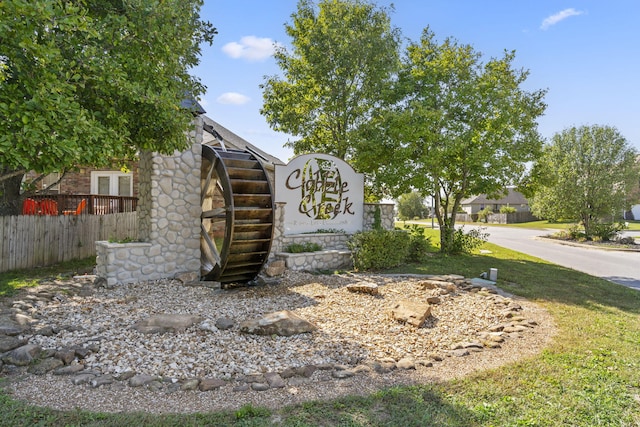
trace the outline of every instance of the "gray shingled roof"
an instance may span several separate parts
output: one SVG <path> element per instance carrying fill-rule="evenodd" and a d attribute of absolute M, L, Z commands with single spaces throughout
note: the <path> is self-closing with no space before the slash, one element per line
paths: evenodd
<path fill-rule="evenodd" d="M 489 199 L 486 194 L 471 197 L 462 201 L 460 205 L 483 204 L 488 204 L 511 205 L 519 205 L 528 204 L 528 201 L 523 194 L 519 192 L 512 188 L 508 188 L 508 192 L 507 195 L 499 199 Z"/>
<path fill-rule="evenodd" d="M 203 119 L 204 123 L 203 143 L 212 146 L 219 146 L 220 144 L 218 137 L 222 138 L 224 145 L 228 148 L 249 151 L 260 157 L 268 163 L 282 165 L 284 162 L 260 149 L 234 133 L 215 121 L 203 114 L 199 116 Z"/>

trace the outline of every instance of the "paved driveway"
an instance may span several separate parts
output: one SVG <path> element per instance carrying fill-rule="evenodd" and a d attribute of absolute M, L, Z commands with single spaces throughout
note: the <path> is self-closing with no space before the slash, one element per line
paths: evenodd
<path fill-rule="evenodd" d="M 494 227 L 488 226 L 485 231 L 489 233 L 489 242 L 552 262 L 559 265 L 573 269 L 639 290 L 640 290 L 640 252 L 629 252 L 570 246 L 552 240 L 538 238 L 541 236 L 552 233 L 553 231 L 536 230 L 506 227 Z M 633 237 L 640 237 L 636 233 Z M 471 228 L 465 225 L 465 229 Z"/>

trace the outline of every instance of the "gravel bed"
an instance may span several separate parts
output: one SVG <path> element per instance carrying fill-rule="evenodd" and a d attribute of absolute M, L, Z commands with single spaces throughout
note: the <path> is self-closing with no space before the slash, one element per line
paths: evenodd
<path fill-rule="evenodd" d="M 367 393 L 385 386 L 445 380 L 465 375 L 480 369 L 498 366 L 538 353 L 554 334 L 555 328 L 548 314 L 533 303 L 476 289 L 444 293 L 441 289 L 423 290 L 419 285 L 421 278 L 378 275 L 317 275 L 289 272 L 278 281 L 268 285 L 223 290 L 186 286 L 176 279 L 120 286 L 113 289 L 98 288 L 85 296 L 58 294 L 48 303 L 39 302 L 31 314 L 38 326 L 55 325 L 60 331 L 50 336 L 34 335 L 28 341 L 46 348 L 61 349 L 79 344 L 99 346 L 99 351 L 89 354 L 82 362 L 86 369 L 116 375 L 129 371 L 162 377 L 172 381 L 194 378 L 218 378 L 234 383 L 251 374 L 283 371 L 288 368 L 315 365 L 356 367 L 375 361 L 398 361 L 406 357 L 418 362 L 415 369 L 381 373 L 364 369 L 352 378 L 338 379 L 320 371 L 311 378 L 287 383 L 286 387 L 264 391 L 232 391 L 231 386 L 206 392 L 179 391 L 172 393 L 115 386 L 95 388 L 71 385 L 68 378 L 48 374 L 41 376 L 25 374 L 20 380 L 10 381 L 7 388 L 15 397 L 40 405 L 66 410 L 80 408 L 96 411 L 144 411 L 153 413 L 206 411 L 239 407 L 247 403 L 272 407 L 314 399 L 324 399 L 347 394 Z M 239 323 L 279 310 L 290 310 L 319 327 L 317 332 L 286 337 L 247 335 L 239 332 Z M 453 351 L 459 343 L 478 342 L 480 335 L 509 320 L 516 311 L 517 316 L 529 325 L 524 331 L 510 333 L 498 348 L 486 348 L 458 358 Z M 138 321 L 156 314 L 187 314 L 201 316 L 202 321 L 183 331 L 161 334 L 144 334 L 131 328 Z M 427 296 L 438 297 L 438 302 L 432 305 L 431 315 L 421 328 L 398 322 L 389 315 L 389 307 L 402 299 L 421 300 Z M 377 284 L 380 293 L 373 295 L 349 292 L 346 285 L 364 281 Z M 234 326 L 223 331 L 212 325 L 221 317 L 233 320 Z"/>

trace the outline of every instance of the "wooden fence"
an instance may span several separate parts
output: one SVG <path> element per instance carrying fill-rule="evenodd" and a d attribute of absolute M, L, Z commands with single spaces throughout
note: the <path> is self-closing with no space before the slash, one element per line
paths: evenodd
<path fill-rule="evenodd" d="M 527 211 L 523 212 L 517 212 L 504 214 L 502 213 L 492 213 L 487 216 L 485 220 L 480 221 L 478 214 L 472 214 L 472 215 L 460 213 L 456 214 L 456 222 L 478 222 L 482 223 L 483 222 L 495 224 L 509 224 L 535 221 L 538 219 L 530 212 Z"/>
<path fill-rule="evenodd" d="M 11 270 L 51 265 L 59 262 L 96 256 L 95 240 L 109 240 L 136 239 L 138 234 L 137 212 L 128 212 L 104 215 L 34 216 L 29 215 L 11 216 L 0 216 L 0 272 Z"/>

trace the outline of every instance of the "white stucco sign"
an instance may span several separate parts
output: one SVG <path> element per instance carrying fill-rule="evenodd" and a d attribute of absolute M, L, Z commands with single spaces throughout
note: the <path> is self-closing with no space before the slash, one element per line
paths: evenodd
<path fill-rule="evenodd" d="M 322 229 L 340 229 L 350 233 L 362 230 L 363 219 L 364 181 L 363 175 L 355 172 L 352 167 L 341 159 L 325 154 L 306 154 L 294 158 L 286 165 L 276 165 L 275 174 L 275 202 L 285 202 L 284 226 L 285 234 L 312 232 Z"/>

